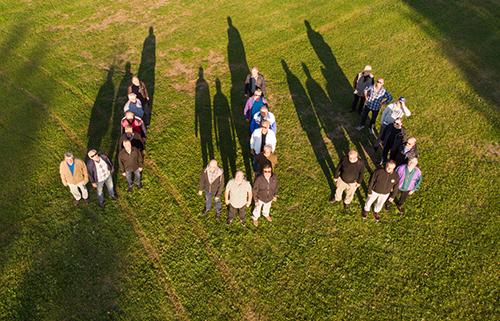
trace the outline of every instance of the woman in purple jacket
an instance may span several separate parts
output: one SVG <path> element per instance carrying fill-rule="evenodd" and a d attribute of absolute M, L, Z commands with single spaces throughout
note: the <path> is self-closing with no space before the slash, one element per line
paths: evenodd
<path fill-rule="evenodd" d="M 404 210 L 403 205 L 408 197 L 418 190 L 421 184 L 422 180 L 422 175 L 421 171 L 417 166 L 418 162 L 418 158 L 413 158 L 408 161 L 408 164 L 401 165 L 396 168 L 396 172 L 399 177 L 399 198 L 396 202 L 396 206 L 401 214 L 404 214 Z M 387 202 L 386 205 L 386 209 L 389 209 L 391 203 Z"/>

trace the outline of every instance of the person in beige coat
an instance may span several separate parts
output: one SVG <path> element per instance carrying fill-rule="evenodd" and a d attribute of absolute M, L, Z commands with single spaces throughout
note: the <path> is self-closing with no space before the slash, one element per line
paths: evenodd
<path fill-rule="evenodd" d="M 82 160 L 74 158 L 73 154 L 70 152 L 66 152 L 64 155 L 64 160 L 60 164 L 59 170 L 61 179 L 63 185 L 69 187 L 70 190 L 74 198 L 74 204 L 75 206 L 79 204 L 80 199 L 84 198 L 83 199 L 85 203 L 88 203 L 88 192 L 86 186 L 85 186 L 88 182 L 88 173 L 87 168 L 85 164 Z"/>

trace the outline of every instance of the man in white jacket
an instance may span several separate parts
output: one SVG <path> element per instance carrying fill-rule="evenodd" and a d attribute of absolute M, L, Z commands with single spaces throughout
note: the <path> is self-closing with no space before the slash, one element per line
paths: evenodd
<path fill-rule="evenodd" d="M 259 154 L 263 151 L 265 145 L 271 145 L 273 154 L 275 152 L 276 142 L 276 134 L 271 130 L 269 130 L 270 126 L 270 122 L 266 120 L 261 122 L 261 127 L 254 130 L 251 136 L 250 140 L 250 144 L 251 152 L 254 157 Z"/>

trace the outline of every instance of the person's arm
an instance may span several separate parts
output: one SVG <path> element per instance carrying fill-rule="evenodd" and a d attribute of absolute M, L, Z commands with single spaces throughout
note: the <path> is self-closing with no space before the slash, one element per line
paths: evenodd
<path fill-rule="evenodd" d="M 101 155 L 105 160 L 109 167 L 110 174 L 111 173 L 115 172 L 114 171 L 114 166 L 110 159 L 105 155 Z"/>
<path fill-rule="evenodd" d="M 204 187 L 205 183 L 204 185 L 205 179 L 205 173 L 203 170 L 200 176 L 199 183 L 199 187 L 198 192 L 200 196 L 205 188 Z"/>
<path fill-rule="evenodd" d="M 144 93 L 144 99 L 145 97 L 148 101 L 150 100 L 146 85 L 145 84 L 145 83 L 141 81 L 141 85 L 143 89 Z"/>
<path fill-rule="evenodd" d="M 374 185 L 376 181 L 378 175 L 378 171 L 377 170 L 373 173 L 368 186 L 368 194 L 371 194 L 373 190 Z"/>
<path fill-rule="evenodd" d="M 383 110 L 381 118 L 381 125 L 385 124 L 384 123 L 388 124 L 387 119 L 388 116 L 391 112 L 392 114 L 392 108 L 391 110 L 390 105 L 388 106 Z"/>
<path fill-rule="evenodd" d="M 136 154 L 138 155 L 137 158 L 138 164 L 140 169 L 142 170 L 142 169 L 144 165 L 142 154 L 139 150 L 136 149 Z"/>
<path fill-rule="evenodd" d="M 82 167 L 81 169 L 84 180 L 84 185 L 87 184 L 89 180 L 87 167 L 86 166 L 84 162 L 82 161 L 81 160 Z M 76 164 L 75 165 L 76 167 Z"/>
<path fill-rule="evenodd" d="M 129 109 L 129 107 L 130 101 L 127 101 L 124 106 L 123 109 L 124 113 L 126 113 Z"/>
<path fill-rule="evenodd" d="M 118 158 L 119 169 L 120 173 L 125 173 L 125 168 L 123 158 L 121 157 L 122 153 L 120 151 Z"/>
<path fill-rule="evenodd" d="M 247 201 L 246 205 L 248 208 L 251 204 L 253 196 L 252 189 L 252 188 L 249 182 L 248 184 Z"/>
<path fill-rule="evenodd" d="M 261 90 L 263 94 L 263 96 L 266 96 L 266 85 L 265 78 L 261 75 L 262 82 L 261 83 Z"/>
<path fill-rule="evenodd" d="M 252 191 L 252 195 L 254 199 L 254 202 L 257 203 L 258 201 L 257 195 L 258 191 L 258 187 L 260 178 L 260 176 L 258 176 L 255 181 L 254 184 Z"/>
<path fill-rule="evenodd" d="M 229 190 L 230 184 L 229 182 L 226 187 L 224 195 L 225 197 L 225 204 L 228 205 L 230 204 L 229 194 Z"/>
<path fill-rule="evenodd" d="M 94 176 L 95 170 L 95 166 L 90 162 L 94 162 L 91 160 L 90 159 L 87 163 L 87 169 L 89 180 L 92 183 L 90 184 L 95 184 L 96 182 L 96 180 Z"/>
<path fill-rule="evenodd" d="M 357 93 L 356 90 L 356 85 L 359 78 L 359 74 L 356 74 L 356 75 L 353 82 L 353 87 L 355 91 L 355 93 Z"/>
<path fill-rule="evenodd" d="M 140 125 L 142 133 L 143 133 L 143 134 L 144 139 L 147 135 L 147 131 L 145 126 L 144 121 L 143 122 L 141 118 L 141 125 Z"/>
<path fill-rule="evenodd" d="M 406 117 L 410 117 L 411 116 L 411 112 L 407 106 L 405 105 L 407 104 L 402 104 L 402 108 L 403 112 Z"/>
<path fill-rule="evenodd" d="M 64 186 L 67 186 L 68 184 L 65 176 L 63 172 L 63 166 L 66 164 L 61 164 L 60 167 L 60 171 L 59 169 L 61 181 Z"/>
<path fill-rule="evenodd" d="M 251 75 L 249 74 L 248 74 L 245 80 L 244 87 L 245 95 L 250 96 L 250 79 Z"/>
<path fill-rule="evenodd" d="M 246 102 L 245 105 L 243 112 L 243 114 L 247 120 L 251 120 L 249 118 L 249 111 L 250 111 L 252 107 L 253 101 L 252 97 L 249 97 Z"/>
<path fill-rule="evenodd" d="M 142 108 L 142 103 L 140 99 L 137 99 L 136 104 L 138 108 Z"/>
<path fill-rule="evenodd" d="M 356 180 L 357 184 L 360 185 L 362 183 L 364 176 L 365 167 L 364 162 L 363 163 L 360 159 L 361 164 L 360 169 L 358 173 L 358 176 Z"/>
<path fill-rule="evenodd" d="M 219 181 L 219 186 L 217 191 L 215 197 L 220 198 L 220 197 L 222 193 L 222 191 L 224 187 L 225 182 L 224 181 L 224 177 L 223 173 L 222 173 L 219 178 L 220 182 Z"/>
<path fill-rule="evenodd" d="M 412 192 L 418 191 L 421 185 L 422 179 L 422 175 L 420 174 L 416 181 L 415 186 Z"/>
<path fill-rule="evenodd" d="M 335 170 L 334 175 L 334 180 L 337 180 L 339 178 L 341 170 L 342 170 L 343 166 L 343 157 L 339 162 Z"/>
<path fill-rule="evenodd" d="M 385 92 L 383 101 L 382 105 L 383 105 L 387 104 L 391 102 L 393 98 L 391 94 L 386 90 L 386 92 Z"/>
<path fill-rule="evenodd" d="M 250 147 L 251 151 L 254 150 L 255 139 L 254 136 L 253 131 L 250 138 Z"/>
<path fill-rule="evenodd" d="M 129 85 L 127 88 L 127 95 L 131 93 L 132 93 L 132 85 Z"/>

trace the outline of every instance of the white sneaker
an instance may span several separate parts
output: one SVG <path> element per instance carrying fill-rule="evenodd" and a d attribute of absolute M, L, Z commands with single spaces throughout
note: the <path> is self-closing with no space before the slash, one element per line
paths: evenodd
<path fill-rule="evenodd" d="M 355 128 L 359 131 L 363 129 L 365 127 L 362 125 Z"/>

